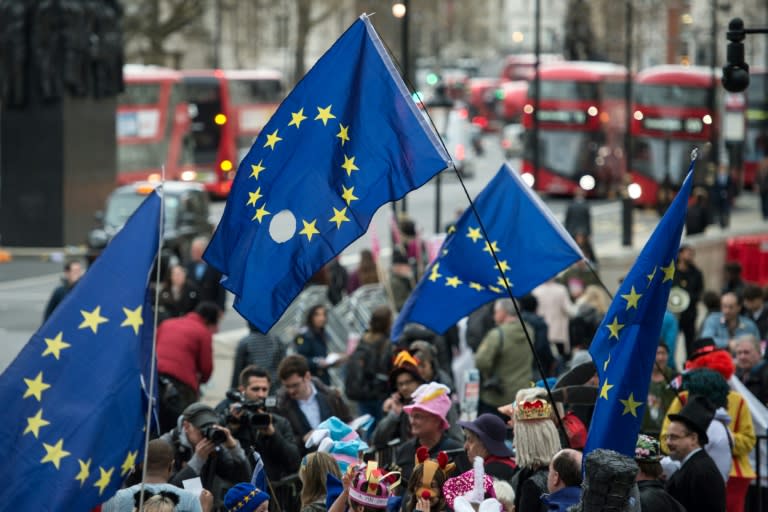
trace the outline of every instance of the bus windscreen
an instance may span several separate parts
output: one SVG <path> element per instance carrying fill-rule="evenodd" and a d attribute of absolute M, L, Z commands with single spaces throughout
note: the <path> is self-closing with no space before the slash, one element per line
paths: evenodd
<path fill-rule="evenodd" d="M 191 135 L 193 142 L 195 162 L 199 164 L 208 164 L 215 163 L 221 138 L 221 128 L 216 122 L 216 116 L 222 112 L 220 85 L 216 79 L 200 78 L 185 78 L 186 99 L 190 107 L 191 121 Z"/>

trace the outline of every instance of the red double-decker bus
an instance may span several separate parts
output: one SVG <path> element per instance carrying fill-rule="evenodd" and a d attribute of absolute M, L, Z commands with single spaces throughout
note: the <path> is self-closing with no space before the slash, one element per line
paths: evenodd
<path fill-rule="evenodd" d="M 546 64 L 540 67 L 540 87 L 539 112 L 534 111 L 534 86 L 529 87 L 523 118 L 526 142 L 521 167 L 523 178 L 537 190 L 554 195 L 572 195 L 579 186 L 591 196 L 608 196 L 621 185 L 625 166 L 623 144 L 626 122 L 625 86 L 628 72 L 624 66 L 600 62 L 575 61 Z M 532 139 L 534 135 L 534 114 L 538 120 L 538 141 L 539 167 L 535 169 Z"/>
<path fill-rule="evenodd" d="M 124 184 L 145 180 L 154 181 L 160 179 L 162 166 L 165 166 L 166 180 L 178 179 L 185 169 L 192 168 L 191 149 L 185 141 L 189 128 L 189 116 L 188 107 L 184 99 L 181 73 L 166 68 L 131 64 L 124 66 L 125 91 L 119 95 L 116 120 L 118 183 Z"/>
<path fill-rule="evenodd" d="M 651 206 L 671 200 L 671 193 L 680 187 L 688 169 L 692 150 L 697 147 L 700 153 L 696 165 L 702 169 L 694 174 L 697 183 L 706 180 L 706 169 L 711 159 L 711 142 L 713 135 L 719 139 L 719 129 L 721 120 L 719 87 L 713 88 L 713 76 L 711 68 L 674 65 L 662 65 L 648 68 L 638 73 L 635 80 L 632 122 L 633 143 L 630 167 L 633 193 L 636 204 Z M 715 93 L 715 110 L 712 109 L 712 93 Z M 714 77 L 718 86 L 720 77 Z"/>
<path fill-rule="evenodd" d="M 744 181 L 747 186 L 753 184 L 761 161 L 768 158 L 768 71 L 764 70 L 750 70 L 750 85 L 745 92 L 746 98 L 746 131 L 744 151 Z"/>
<path fill-rule="evenodd" d="M 203 183 L 212 196 L 222 198 L 228 195 L 238 164 L 248 151 L 261 130 L 276 110 L 284 96 L 284 87 L 282 74 L 276 70 L 259 69 L 255 70 L 197 70 L 183 71 L 186 99 L 189 103 L 192 116 L 191 132 L 195 170 L 181 175 L 182 180 L 193 180 Z"/>

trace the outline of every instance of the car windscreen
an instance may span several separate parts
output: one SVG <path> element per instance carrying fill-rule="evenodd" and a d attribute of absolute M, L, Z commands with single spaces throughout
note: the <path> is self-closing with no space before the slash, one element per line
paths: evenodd
<path fill-rule="evenodd" d="M 115 228 L 122 227 L 128 219 L 147 197 L 133 192 L 128 193 L 117 193 L 112 195 L 108 202 L 104 220 L 105 226 Z M 166 194 L 164 201 L 165 228 L 168 229 L 175 226 L 178 213 L 178 205 L 179 201 L 178 197 Z"/>

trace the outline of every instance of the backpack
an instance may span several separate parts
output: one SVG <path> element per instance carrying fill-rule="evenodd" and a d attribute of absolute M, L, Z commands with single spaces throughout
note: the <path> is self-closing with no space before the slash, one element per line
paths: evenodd
<path fill-rule="evenodd" d="M 358 401 L 363 400 L 381 400 L 389 396 L 389 388 L 388 375 L 391 356 L 391 343 L 387 338 L 382 338 L 373 343 L 361 341 L 350 357 L 346 367 L 345 388 L 346 395 L 349 399 Z"/>

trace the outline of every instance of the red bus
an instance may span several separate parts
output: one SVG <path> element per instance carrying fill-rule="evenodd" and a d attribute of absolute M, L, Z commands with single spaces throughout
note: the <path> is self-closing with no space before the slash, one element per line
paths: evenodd
<path fill-rule="evenodd" d="M 195 171 L 182 175 L 182 180 L 194 180 L 203 183 L 212 196 L 222 198 L 228 196 L 239 162 L 251 148 L 253 142 L 263 127 L 271 117 L 284 97 L 284 87 L 282 74 L 274 70 L 261 69 L 257 70 L 197 70 L 183 71 L 186 99 L 189 104 L 192 117 L 191 133 Z"/>
<path fill-rule="evenodd" d="M 700 151 L 697 166 L 702 168 L 695 173 L 697 183 L 706 181 L 706 169 L 710 161 L 712 130 L 719 131 L 721 115 L 719 105 L 713 113 L 711 106 L 713 77 L 711 68 L 675 65 L 662 65 L 648 68 L 638 73 L 635 80 L 632 123 L 633 144 L 630 167 L 633 191 L 631 195 L 637 204 L 649 206 L 670 201 L 672 192 L 680 188 L 690 163 L 691 150 L 696 146 Z M 716 90 L 720 90 L 718 76 Z"/>
<path fill-rule="evenodd" d="M 768 72 L 764 70 L 750 70 L 750 84 L 746 92 L 746 131 L 744 151 L 744 181 L 747 186 L 754 183 L 760 161 L 768 157 Z"/>
<path fill-rule="evenodd" d="M 177 180 L 184 170 L 191 167 L 191 151 L 185 140 L 189 127 L 189 116 L 188 107 L 184 100 L 182 77 L 180 73 L 166 68 L 130 64 L 124 67 L 125 92 L 119 95 L 116 118 L 118 183 L 122 185 L 143 180 L 155 181 L 160 179 L 162 166 L 165 165 L 166 180 Z"/>
<path fill-rule="evenodd" d="M 546 64 L 540 67 L 540 88 L 539 113 L 534 112 L 534 86 L 530 85 L 523 116 L 526 142 L 521 167 L 523 178 L 537 190 L 554 195 L 572 195 L 579 186 L 591 196 L 608 196 L 615 192 L 622 182 L 624 170 L 623 143 L 626 121 L 625 85 L 628 73 L 624 66 L 601 62 L 574 61 Z M 532 140 L 534 115 L 537 115 L 539 128 L 538 139 L 539 168 L 535 170 Z"/>

